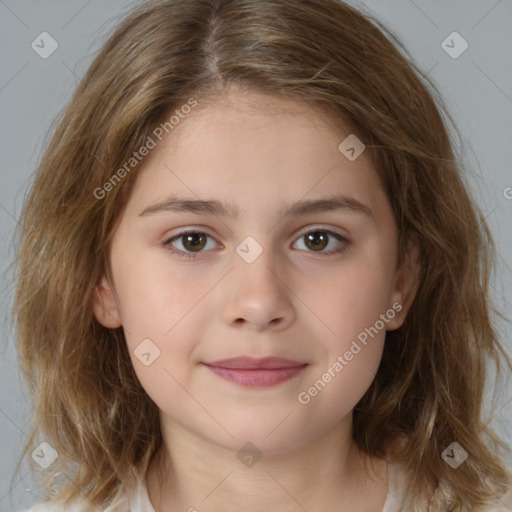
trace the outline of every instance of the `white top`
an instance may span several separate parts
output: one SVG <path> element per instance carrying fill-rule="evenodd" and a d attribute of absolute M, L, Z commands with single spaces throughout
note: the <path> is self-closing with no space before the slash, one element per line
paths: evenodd
<path fill-rule="evenodd" d="M 388 464 L 388 490 L 385 502 L 381 512 L 406 512 L 406 510 L 400 511 L 400 505 L 405 493 L 403 482 L 400 478 L 401 469 L 395 464 Z M 150 500 L 144 478 L 136 473 L 138 484 L 136 488 L 127 493 L 125 501 L 126 505 L 125 512 L 155 512 L 154 508 Z M 57 503 L 46 502 L 35 505 L 33 507 L 22 512 L 86 512 L 93 511 L 91 507 L 81 507 L 81 502 L 77 502 L 75 506 L 67 506 Z M 512 488 L 509 493 L 499 501 L 497 505 L 486 510 L 486 512 L 512 512 Z M 103 512 L 110 512 L 108 509 Z"/>

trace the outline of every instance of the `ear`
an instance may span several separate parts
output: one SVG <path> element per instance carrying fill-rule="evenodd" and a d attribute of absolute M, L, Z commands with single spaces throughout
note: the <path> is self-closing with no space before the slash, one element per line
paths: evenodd
<path fill-rule="evenodd" d="M 95 287 L 92 299 L 93 312 L 99 323 L 105 327 L 110 328 L 119 328 L 122 324 L 121 317 L 113 288 L 105 276 L 103 276 L 99 283 Z"/>
<path fill-rule="evenodd" d="M 420 282 L 421 266 L 419 245 L 416 240 L 410 239 L 407 245 L 403 261 L 396 271 L 393 289 L 391 295 L 390 308 L 395 310 L 397 313 L 394 318 L 389 320 L 386 329 L 390 331 L 397 329 L 404 323 L 407 314 L 415 298 Z"/>

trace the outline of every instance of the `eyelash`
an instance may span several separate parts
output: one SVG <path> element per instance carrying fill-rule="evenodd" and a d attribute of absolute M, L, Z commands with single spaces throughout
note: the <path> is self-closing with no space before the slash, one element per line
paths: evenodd
<path fill-rule="evenodd" d="M 296 240 L 298 240 L 311 233 L 323 233 L 333 237 L 343 245 L 337 249 L 331 250 L 326 252 L 322 251 L 306 251 L 314 254 L 318 254 L 322 257 L 328 257 L 337 254 L 341 254 L 346 249 L 349 244 L 349 240 L 343 236 L 327 229 L 323 229 L 318 227 L 314 227 L 302 232 L 301 233 Z M 191 260 L 202 254 L 206 251 L 201 251 L 193 253 L 180 250 L 172 247 L 172 242 L 190 234 L 201 234 L 213 239 L 214 238 L 202 231 L 192 229 L 190 230 L 183 231 L 163 242 L 164 247 L 170 252 L 186 260 Z"/>

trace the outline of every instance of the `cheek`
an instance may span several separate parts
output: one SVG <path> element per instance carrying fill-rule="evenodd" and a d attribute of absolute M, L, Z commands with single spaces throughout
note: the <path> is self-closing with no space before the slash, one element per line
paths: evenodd
<path fill-rule="evenodd" d="M 385 327 L 379 319 L 390 307 L 390 298 L 392 278 L 392 273 L 384 264 L 374 260 L 362 260 L 339 267 L 335 270 L 317 278 L 313 287 L 310 282 L 307 289 L 303 288 L 299 292 L 301 297 L 307 297 L 305 302 L 310 310 L 318 319 L 319 333 L 325 334 L 326 348 L 329 352 L 335 351 L 343 351 L 350 346 L 350 342 L 374 326 L 378 322 L 377 329 L 385 334 Z M 394 315 L 394 310 L 387 316 Z"/>
<path fill-rule="evenodd" d="M 119 281 L 118 292 L 121 307 L 123 327 L 129 354 L 136 374 L 141 384 L 152 399 L 158 399 L 159 389 L 167 393 L 175 388 L 176 384 L 172 377 L 181 382 L 186 378 L 185 372 L 192 347 L 190 346 L 192 338 L 184 333 L 188 313 L 197 301 L 197 291 L 162 276 L 161 266 L 151 265 L 133 265 L 118 268 Z"/>
<path fill-rule="evenodd" d="M 323 361 L 318 367 L 316 373 L 312 373 L 310 381 L 305 384 L 297 398 L 299 403 L 309 408 L 311 415 L 322 419 L 328 423 L 335 423 L 351 412 L 370 386 L 374 379 L 380 363 L 385 339 L 385 329 L 375 329 L 374 325 L 360 329 L 351 322 L 344 331 L 359 332 L 353 336 L 349 334 L 337 336 L 335 340 L 325 347 L 327 352 Z"/>
<path fill-rule="evenodd" d="M 340 343 L 344 347 L 331 353 L 327 364 L 322 366 L 322 372 L 312 376 L 311 380 L 300 391 L 297 397 L 299 405 L 308 416 L 325 425 L 335 425 L 342 419 L 351 414 L 357 404 L 371 385 L 376 375 L 381 358 L 384 341 L 384 333 L 382 332 L 365 345 L 356 340 L 346 343 Z"/>
<path fill-rule="evenodd" d="M 128 302 L 125 312 L 128 320 L 125 329 L 125 336 L 133 367 L 140 383 L 150 398 L 162 409 L 168 408 L 169 411 L 180 409 L 189 398 L 184 389 L 190 388 L 190 367 L 191 355 L 199 338 L 189 322 L 189 313 L 197 301 L 193 292 L 186 296 L 178 292 L 173 293 L 161 283 L 151 286 L 148 279 L 146 290 L 140 290 L 141 294 L 134 297 Z"/>
<path fill-rule="evenodd" d="M 194 350 L 202 338 L 215 311 L 208 299 L 208 292 L 218 279 L 218 275 L 211 275 L 200 278 L 193 279 L 191 275 L 192 267 L 177 265 L 171 266 L 162 254 L 148 254 L 143 258 L 137 258 L 133 254 L 128 262 L 118 266 L 119 286 L 117 291 L 121 301 L 122 317 L 126 340 L 133 366 L 142 385 L 151 396 L 160 389 L 173 390 L 178 394 L 180 389 L 173 377 L 186 386 L 189 379 L 189 368 L 193 361 Z"/>
<path fill-rule="evenodd" d="M 118 294 L 120 298 L 123 324 L 132 338 L 152 336 L 164 343 L 170 337 L 173 331 L 187 316 L 201 300 L 202 296 L 208 291 L 209 283 L 202 279 L 190 279 L 187 272 L 179 265 L 169 265 L 162 248 L 162 252 L 151 251 L 143 257 L 137 258 L 137 254 L 130 255 L 130 259 L 119 265 L 118 270 L 119 279 Z"/>
<path fill-rule="evenodd" d="M 351 345 L 349 349 L 340 354 L 331 362 L 326 370 L 313 384 L 309 391 L 323 396 L 316 396 L 323 402 L 322 406 L 334 420 L 338 420 L 351 412 L 370 386 L 374 379 L 381 359 L 384 335 L 382 334 L 377 336 L 366 346 L 356 341 Z"/>
<path fill-rule="evenodd" d="M 379 367 L 385 340 L 387 322 L 394 318 L 396 312 L 389 304 L 392 276 L 386 263 L 375 258 L 360 259 L 321 278 L 306 294 L 308 298 L 307 305 L 318 318 L 316 334 L 322 341 L 320 345 L 323 352 L 317 374 L 312 375 L 312 379 L 299 402 L 304 404 L 309 401 L 318 403 L 312 407 L 327 407 L 324 411 L 333 421 L 350 412 L 372 383 Z"/>

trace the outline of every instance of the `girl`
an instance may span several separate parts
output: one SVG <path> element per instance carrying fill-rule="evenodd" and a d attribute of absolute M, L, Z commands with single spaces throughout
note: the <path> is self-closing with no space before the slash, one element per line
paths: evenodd
<path fill-rule="evenodd" d="M 25 452 L 33 469 L 44 476 L 47 502 L 34 506 L 33 512 L 83 510 L 171 512 L 252 510 L 317 511 L 510 511 L 510 475 L 501 459 L 503 446 L 481 416 L 487 360 L 512 368 L 497 337 L 488 293 L 492 243 L 486 223 L 464 183 L 433 84 L 428 85 L 397 40 L 380 24 L 338 0 L 151 0 L 133 10 L 107 41 L 75 92 L 45 152 L 22 214 L 15 305 L 21 365 L 37 404 Z"/>

